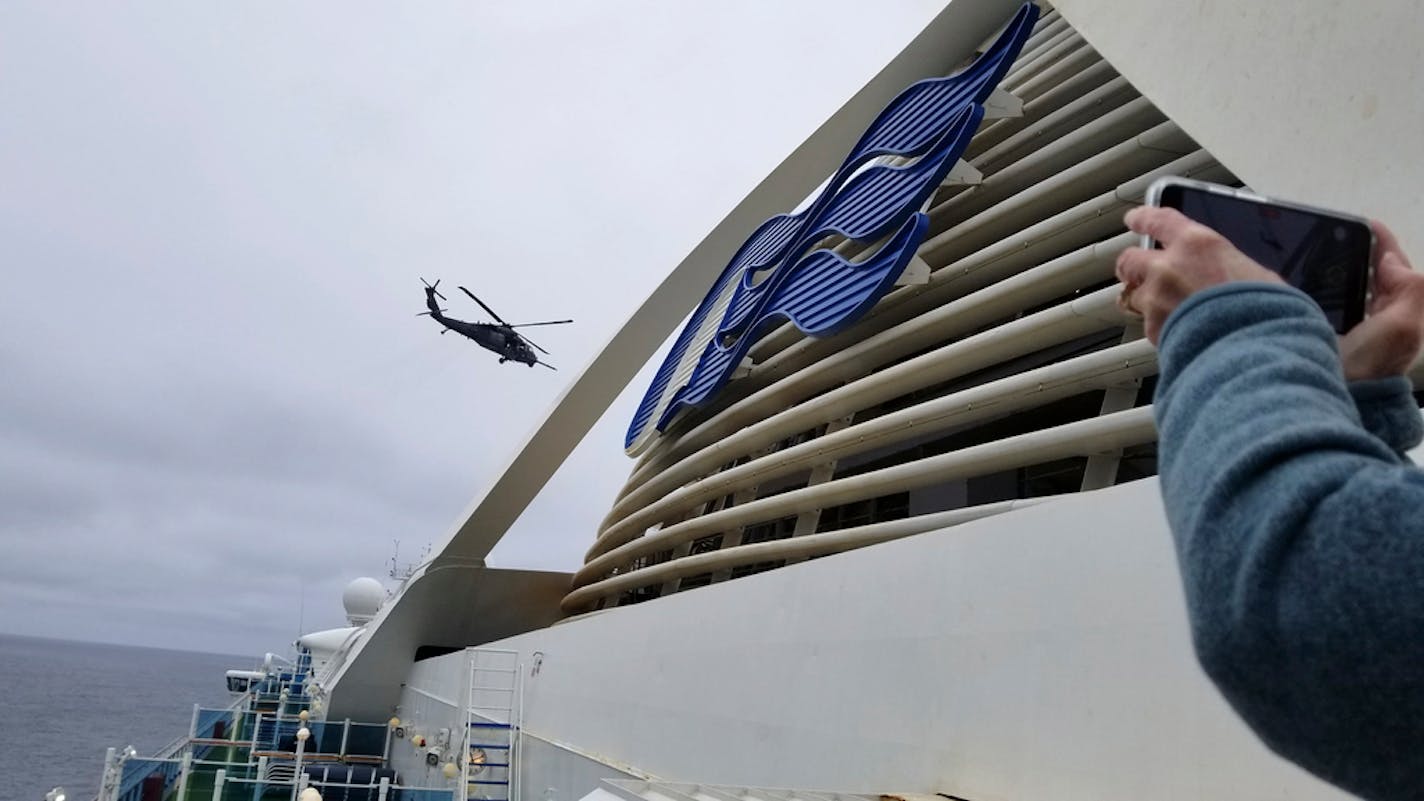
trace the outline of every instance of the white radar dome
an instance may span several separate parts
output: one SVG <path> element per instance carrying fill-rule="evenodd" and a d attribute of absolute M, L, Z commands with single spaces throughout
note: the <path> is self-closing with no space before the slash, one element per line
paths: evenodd
<path fill-rule="evenodd" d="M 362 625 L 371 621 L 376 615 L 386 598 L 385 590 L 378 580 L 368 577 L 354 579 L 343 591 L 342 600 L 349 622 L 354 626 Z"/>

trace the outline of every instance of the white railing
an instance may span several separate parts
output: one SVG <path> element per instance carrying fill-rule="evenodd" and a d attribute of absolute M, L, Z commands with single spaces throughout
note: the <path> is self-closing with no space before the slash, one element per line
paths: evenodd
<path fill-rule="evenodd" d="M 215 775 L 210 801 L 259 801 L 271 790 L 281 790 L 290 798 L 298 798 L 303 790 L 311 786 L 323 792 L 338 791 L 341 796 L 350 799 L 368 799 L 372 801 L 386 801 L 391 798 L 398 798 L 402 801 L 454 801 L 457 792 L 453 789 L 392 784 L 388 776 L 369 783 L 356 783 L 333 781 L 313 782 L 307 774 L 301 772 L 292 780 L 251 779 L 228 776 L 225 770 L 219 769 Z M 193 798 L 185 801 L 199 801 Z"/>

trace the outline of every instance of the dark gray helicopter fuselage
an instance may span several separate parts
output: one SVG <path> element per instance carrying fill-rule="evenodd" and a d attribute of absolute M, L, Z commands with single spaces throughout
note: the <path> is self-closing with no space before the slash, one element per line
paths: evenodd
<path fill-rule="evenodd" d="M 509 326 L 496 324 L 469 322 L 447 317 L 440 310 L 431 290 L 427 289 L 427 304 L 430 316 L 447 329 L 460 334 L 474 341 L 482 347 L 500 355 L 502 361 L 514 361 L 533 366 L 538 362 L 537 356 L 525 341 Z"/>

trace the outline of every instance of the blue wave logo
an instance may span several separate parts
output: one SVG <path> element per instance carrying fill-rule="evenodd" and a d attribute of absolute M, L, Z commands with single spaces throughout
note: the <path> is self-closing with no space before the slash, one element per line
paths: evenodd
<path fill-rule="evenodd" d="M 685 409 L 703 405 L 726 384 L 752 347 L 764 334 L 789 321 L 810 336 L 828 336 L 847 328 L 883 297 L 894 285 L 924 239 L 930 221 L 924 209 L 956 163 L 984 117 L 983 105 L 1015 61 L 1038 17 L 1038 8 L 1029 2 L 1021 7 L 995 42 L 969 66 L 952 76 L 920 81 L 907 88 L 880 113 L 813 202 L 802 213 L 776 215 L 755 230 L 733 257 L 678 337 L 635 414 L 624 443 L 631 456 L 639 453 Z M 879 243 L 869 255 L 853 261 L 819 245 L 830 236 L 863 244 Z M 905 162 L 894 166 L 872 163 L 886 156 Z"/>

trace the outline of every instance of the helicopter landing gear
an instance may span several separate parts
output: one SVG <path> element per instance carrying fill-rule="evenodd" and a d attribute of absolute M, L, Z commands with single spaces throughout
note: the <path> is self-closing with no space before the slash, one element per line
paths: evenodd
<path fill-rule="evenodd" d="M 501 356 L 498 361 L 501 365 L 502 364 L 509 360 Z"/>

